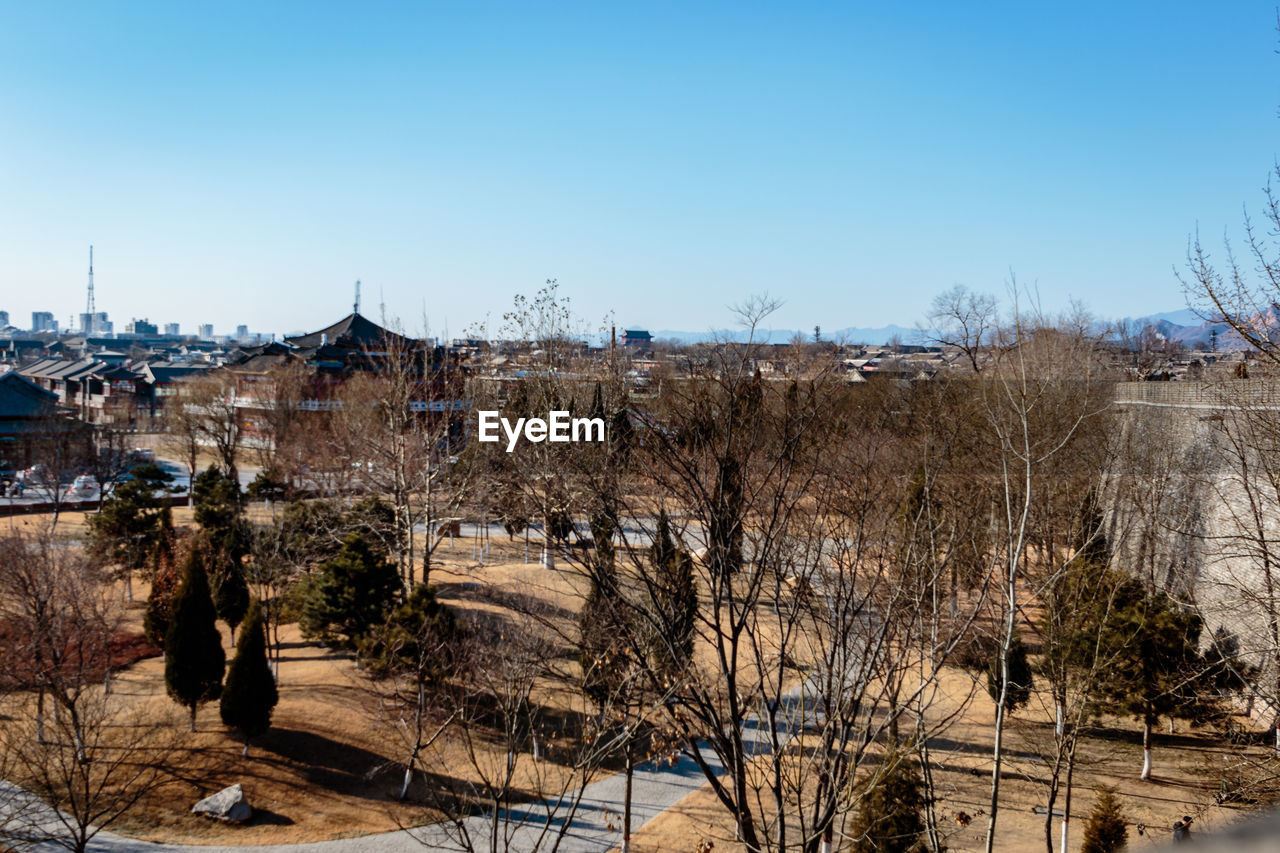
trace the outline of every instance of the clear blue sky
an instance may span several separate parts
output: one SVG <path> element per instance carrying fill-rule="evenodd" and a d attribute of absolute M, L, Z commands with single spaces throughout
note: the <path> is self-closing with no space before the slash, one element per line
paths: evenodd
<path fill-rule="evenodd" d="M 406 328 L 453 332 L 509 306 L 512 295 L 557 277 L 579 313 L 594 320 L 613 309 L 618 325 L 699 330 L 730 322 L 725 306 L 764 289 L 787 300 L 773 325 L 800 328 L 910 324 L 922 316 L 931 296 L 955 283 L 999 291 L 1011 268 L 1054 306 L 1074 295 L 1105 317 L 1181 308 L 1174 271 L 1197 224 L 1211 241 L 1240 227 L 1242 204 L 1254 207 L 1279 151 L 1280 59 L 1274 2 L 629 4 L 40 2 L 0 1 L 0 305 L 25 327 L 33 310 L 53 310 L 60 321 L 83 310 L 88 244 L 95 244 L 98 304 L 122 328 L 130 317 L 278 331 L 318 328 L 349 311 L 354 279 L 363 279 L 365 313 L 377 318 L 379 297 Z"/>

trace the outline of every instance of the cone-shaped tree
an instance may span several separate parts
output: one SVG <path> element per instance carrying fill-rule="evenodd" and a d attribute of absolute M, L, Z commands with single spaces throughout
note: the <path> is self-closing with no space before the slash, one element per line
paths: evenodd
<path fill-rule="evenodd" d="M 652 587 L 653 606 L 657 623 L 661 629 L 653 648 L 652 655 L 654 669 L 670 679 L 683 670 L 692 656 L 695 625 L 698 604 L 692 557 L 674 540 L 667 514 L 664 509 L 659 516 L 651 553 L 654 581 Z"/>
<path fill-rule="evenodd" d="M 264 620 L 260 605 L 255 599 L 250 605 L 247 616 L 241 628 L 235 656 L 228 670 L 220 702 L 221 719 L 225 725 L 237 729 L 244 740 L 244 753 L 247 757 L 250 739 L 265 733 L 270 726 L 271 714 L 278 701 L 278 691 L 267 659 Z"/>
<path fill-rule="evenodd" d="M 924 839 L 925 827 L 921 813 L 925 804 L 924 787 L 919 771 L 910 756 L 892 751 L 885 759 L 890 768 L 878 779 L 869 780 L 852 824 L 853 850 L 859 853 L 921 853 L 928 849 Z"/>
<path fill-rule="evenodd" d="M 589 576 L 590 586 L 578 616 L 579 632 L 579 659 L 582 669 L 584 694 L 603 709 L 613 697 L 625 672 L 625 667 L 616 660 L 625 651 L 626 607 L 618 583 L 612 539 L 614 533 L 612 520 L 607 513 L 599 513 L 591 518 L 590 522 L 596 549 Z"/>
<path fill-rule="evenodd" d="M 1098 789 L 1098 796 L 1085 828 L 1081 853 L 1115 853 L 1125 848 L 1127 841 L 1127 828 L 1125 816 L 1113 789 L 1104 787 Z"/>
<path fill-rule="evenodd" d="M 233 635 L 244 618 L 249 607 L 250 595 L 242 567 L 238 561 L 227 560 L 224 556 L 220 570 L 215 573 L 213 598 L 218 617 L 227 623 Z"/>
<path fill-rule="evenodd" d="M 180 583 L 175 551 L 173 531 L 170 527 L 167 533 L 157 544 L 153 552 L 152 561 L 153 565 L 152 584 L 144 617 L 144 633 L 148 642 L 163 648 L 170 623 L 173 601 Z"/>
<path fill-rule="evenodd" d="M 215 622 L 216 614 L 209 587 L 201 549 L 192 547 L 182 583 L 173 599 L 170 621 L 165 639 L 165 681 L 168 695 L 190 710 L 190 729 L 194 732 L 197 706 L 205 702 L 220 696 L 225 665 L 225 654 Z"/>
<path fill-rule="evenodd" d="M 195 502 L 194 517 L 203 532 L 202 545 L 206 550 L 205 561 L 212 585 L 214 602 L 218 615 L 231 629 L 233 644 L 236 630 L 246 613 L 249 602 L 249 592 L 243 573 L 242 562 L 247 553 L 250 534 L 244 519 L 238 483 L 213 466 L 198 475 L 191 488 Z"/>

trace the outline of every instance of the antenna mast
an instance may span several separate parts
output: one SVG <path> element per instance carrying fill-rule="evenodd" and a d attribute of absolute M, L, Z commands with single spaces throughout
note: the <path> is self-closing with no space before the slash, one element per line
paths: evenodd
<path fill-rule="evenodd" d="M 356 280 L 355 285 L 355 295 L 353 309 L 353 313 L 359 314 L 360 310 L 360 287 L 361 283 L 360 280 Z"/>
<path fill-rule="evenodd" d="M 86 312 L 92 316 L 95 311 L 94 286 L 93 277 L 93 246 L 90 244 L 89 251 L 88 287 L 87 292 L 87 305 Z"/>

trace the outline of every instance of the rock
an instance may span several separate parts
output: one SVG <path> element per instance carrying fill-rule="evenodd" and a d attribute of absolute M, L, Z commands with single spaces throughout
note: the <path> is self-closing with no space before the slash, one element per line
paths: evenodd
<path fill-rule="evenodd" d="M 237 783 L 197 802 L 190 810 L 195 814 L 202 814 L 207 817 L 229 823 L 242 823 L 252 816 L 252 809 L 245 797 L 241 784 Z"/>

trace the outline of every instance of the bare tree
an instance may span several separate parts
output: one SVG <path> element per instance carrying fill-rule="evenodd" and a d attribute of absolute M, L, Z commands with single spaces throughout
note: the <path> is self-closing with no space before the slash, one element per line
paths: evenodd
<path fill-rule="evenodd" d="M 302 470 L 311 454 L 312 440 L 311 430 L 320 418 L 304 409 L 312 388 L 309 379 L 310 369 L 300 361 L 286 361 L 255 381 L 258 390 L 253 411 L 255 430 L 252 447 L 255 460 L 268 478 L 294 487 L 298 486 Z"/>
<path fill-rule="evenodd" d="M 397 530 L 396 552 L 404 581 L 411 586 L 417 579 L 418 543 L 416 531 L 423 527 L 422 582 L 428 581 L 432 555 L 441 541 L 437 532 L 440 522 L 457 519 L 457 510 L 468 495 L 468 467 L 458 465 L 450 441 L 453 413 L 436 396 L 445 393 L 441 355 L 420 341 L 389 335 L 375 372 L 352 376 L 342 387 L 330 421 L 359 482 L 369 491 L 387 496 L 395 513 Z"/>
<path fill-rule="evenodd" d="M 578 368 L 585 348 L 583 324 L 571 313 L 569 298 L 560 295 L 556 281 L 550 280 L 532 297 L 516 295 L 512 310 L 504 314 L 502 336 L 512 342 L 524 370 L 523 378 L 502 406 L 508 417 L 548 417 L 548 412 L 585 407 L 590 385 L 568 381 L 568 376 Z M 574 474 L 573 449 L 566 443 L 519 441 L 508 457 L 486 467 L 501 476 L 506 488 L 519 491 L 542 525 L 543 543 L 540 561 L 546 568 L 555 568 L 555 548 L 567 546 L 572 529 L 572 513 L 581 504 L 580 485 Z M 506 448 L 496 444 L 486 446 L 492 456 L 503 452 Z"/>
<path fill-rule="evenodd" d="M 736 838 L 747 850 L 824 849 L 850 840 L 848 818 L 858 801 L 857 776 L 886 772 L 869 759 L 881 739 L 897 740 L 910 750 L 949 723 L 944 714 L 929 714 L 937 672 L 963 631 L 942 630 L 950 568 L 942 548 L 928 558 L 904 544 L 900 489 L 916 459 L 900 450 L 904 437 L 896 413 L 904 408 L 892 385 L 877 386 L 862 396 L 844 387 L 836 364 L 815 359 L 801 375 L 770 382 L 759 372 L 766 356 L 749 330 L 747 343 L 723 342 L 709 348 L 687 378 L 669 380 L 642 420 L 638 470 L 647 476 L 625 492 L 625 524 L 654 534 L 652 495 L 660 495 L 679 522 L 681 540 L 700 553 L 695 572 L 699 603 L 693 623 L 693 654 L 677 672 L 649 665 L 650 692 L 662 702 L 664 725 L 677 734 L 686 754 L 702 768 L 713 793 L 735 824 Z M 681 635 L 662 608 L 634 607 L 633 657 L 653 661 L 643 643 L 656 641 L 665 658 L 680 658 L 674 644 Z M 655 566 L 643 552 L 627 547 L 628 568 L 618 582 L 657 598 Z M 753 331 L 772 306 L 765 298 L 745 305 L 746 326 Z M 904 560 L 911 565 L 917 582 L 903 584 Z M 929 595 L 938 595 L 940 606 L 925 607 Z"/>
<path fill-rule="evenodd" d="M 54 808 L 25 810 L 18 838 L 51 842 L 78 853 L 85 850 L 96 834 L 116 821 L 146 795 L 167 780 L 162 769 L 169 745 L 167 721 L 130 708 L 106 690 L 103 679 L 110 679 L 111 642 L 120 622 L 115 600 L 97 567 L 78 554 L 52 547 L 47 540 L 25 540 L 11 536 L 0 548 L 0 623 L 5 628 L 5 659 L 25 662 L 7 673 L 8 680 L 18 679 L 26 689 L 8 696 L 6 724 L 0 730 L 1 746 L 12 765 L 13 781 Z"/>
<path fill-rule="evenodd" d="M 200 450 L 202 441 L 201 434 L 202 413 L 198 409 L 186 404 L 193 393 L 191 383 L 183 383 L 177 387 L 177 393 L 162 410 L 162 423 L 164 434 L 161 444 L 164 449 L 175 454 L 185 463 L 188 473 L 188 506 L 192 506 L 194 499 L 191 490 L 198 472 Z"/>
<path fill-rule="evenodd" d="M 957 347 L 964 353 L 975 373 L 980 373 L 983 368 L 981 356 L 982 349 L 991 343 L 998 326 L 997 300 L 990 294 L 977 293 L 960 284 L 956 284 L 949 290 L 935 297 L 927 317 L 934 341 L 944 345 Z"/>
<path fill-rule="evenodd" d="M 453 659 L 456 668 L 438 707 L 450 721 L 447 737 L 462 758 L 434 752 L 423 759 L 445 784 L 430 790 L 432 807 L 443 812 L 453 841 L 464 849 L 475 851 L 554 851 L 570 831 L 585 788 L 615 745 L 588 737 L 584 730 L 559 730 L 535 696 L 565 678 L 550 664 L 556 659 L 554 631 L 549 631 L 546 616 L 521 607 L 498 615 L 478 614 L 468 625 L 471 638 Z M 571 717 L 585 718 L 585 707 L 570 705 Z M 581 696 L 571 689 L 565 696 Z"/>
<path fill-rule="evenodd" d="M 1102 380 L 1097 362 L 1097 341 L 1080 331 L 1090 324 L 1071 317 L 1064 323 L 1051 323 L 1041 316 L 1019 312 L 1016 289 L 1012 323 L 997 337 L 998 358 L 983 386 L 988 425 L 995 447 L 1000 495 L 994 544 L 999 582 L 1002 625 L 998 639 L 999 695 L 996 701 L 991 790 L 986 838 L 987 853 L 994 848 L 1010 680 L 1010 652 L 1020 631 L 1025 596 L 1035 591 L 1025 589 L 1029 551 L 1038 544 L 1033 512 L 1047 478 L 1053 478 L 1056 460 L 1073 453 L 1073 446 L 1088 433 L 1085 428 L 1111 404 L 1110 385 Z"/>
<path fill-rule="evenodd" d="M 1244 220 L 1245 242 L 1248 261 L 1242 265 L 1228 239 L 1224 238 L 1225 260 L 1219 265 L 1202 243 L 1198 231 L 1188 243 L 1186 275 L 1180 277 L 1189 303 L 1200 316 L 1208 321 L 1225 323 L 1245 342 L 1273 364 L 1280 364 L 1280 219 L 1280 199 L 1269 180 L 1266 186 L 1262 228 L 1257 227 L 1246 213 Z M 1280 177 L 1280 165 L 1276 165 L 1274 174 Z"/>
<path fill-rule="evenodd" d="M 209 447 L 217 457 L 221 470 L 238 485 L 238 466 L 243 438 L 244 418 L 237 396 L 237 384 L 235 375 L 228 371 L 217 370 L 184 384 L 178 399 L 170 402 L 170 407 L 183 407 L 187 413 L 175 419 L 171 424 L 189 432 L 183 439 L 192 460 L 199 446 Z"/>

